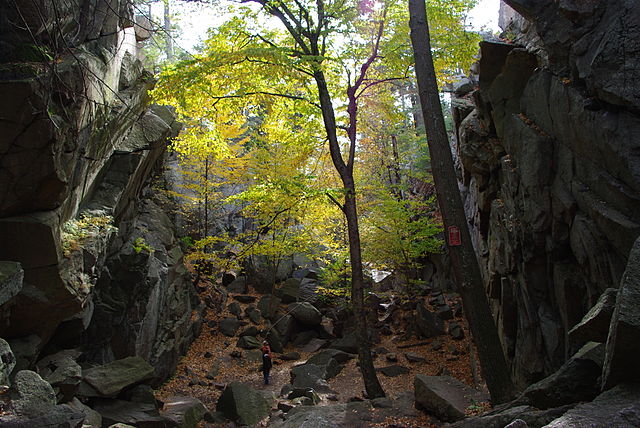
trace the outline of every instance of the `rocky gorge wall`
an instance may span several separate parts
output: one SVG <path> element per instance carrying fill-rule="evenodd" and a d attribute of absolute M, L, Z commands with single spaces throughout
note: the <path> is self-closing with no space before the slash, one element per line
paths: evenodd
<path fill-rule="evenodd" d="M 104 362 L 132 355 L 141 356 L 156 366 L 158 378 L 168 375 L 197 332 L 202 309 L 188 274 L 182 267 L 182 253 L 164 209 L 168 206 L 160 192 L 149 186 L 151 175 L 160 168 L 168 139 L 181 129 L 169 109 L 150 105 L 147 94 L 154 81 L 137 60 L 137 43 L 150 34 L 135 23 L 133 6 L 128 0 L 30 0 L 0 4 L 0 261 L 0 336 L 8 340 L 18 360 L 17 370 L 33 365 L 40 354 L 68 347 L 82 347 L 87 361 Z"/>
<path fill-rule="evenodd" d="M 568 333 L 608 288 L 618 288 L 632 247 L 640 233 L 640 26 L 640 11 L 633 0 L 599 1 L 506 0 L 502 21 L 509 25 L 504 34 L 509 40 L 489 40 L 481 43 L 481 57 L 472 77 L 476 89 L 459 89 L 453 103 L 466 212 L 505 350 L 518 385 L 525 386 L 556 370 L 582 343 L 572 341 Z"/>

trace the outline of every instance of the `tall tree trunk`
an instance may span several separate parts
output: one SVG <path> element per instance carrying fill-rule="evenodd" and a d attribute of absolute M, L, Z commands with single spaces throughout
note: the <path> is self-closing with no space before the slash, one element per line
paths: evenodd
<path fill-rule="evenodd" d="M 202 240 L 208 236 L 209 228 L 209 181 L 208 183 L 209 177 L 209 158 L 208 155 L 205 161 L 204 188 L 204 223 L 203 227 Z M 206 253 L 207 249 L 205 245 L 204 250 Z"/>
<path fill-rule="evenodd" d="M 344 212 L 347 220 L 349 241 L 350 258 L 352 271 L 351 286 L 351 297 L 356 323 L 356 333 L 359 361 L 367 395 L 370 399 L 386 396 L 378 380 L 373 363 L 368 336 L 367 315 L 364 302 L 364 279 L 361 255 L 361 250 L 355 191 L 352 177 L 344 183 L 346 192 L 344 207 Z"/>
<path fill-rule="evenodd" d="M 454 226 L 459 228 L 462 246 L 449 246 L 449 252 L 458 288 L 463 300 L 464 309 L 474 339 L 477 346 L 482 372 L 494 403 L 503 402 L 513 397 L 515 391 L 490 309 L 479 266 L 472 244 L 456 178 L 453 161 L 444 122 L 433 63 L 426 11 L 424 0 L 409 0 L 411 38 L 414 52 L 416 75 L 432 163 L 432 168 L 438 200 L 446 228 Z"/>
<path fill-rule="evenodd" d="M 393 178 L 391 181 L 392 187 L 392 192 L 398 200 L 404 200 L 404 192 L 401 186 L 400 166 L 400 162 L 398 149 L 397 136 L 392 134 L 391 139 L 392 155 L 393 159 L 392 164 Z"/>
<path fill-rule="evenodd" d="M 330 151 L 333 163 L 341 178 L 345 192 L 344 204 L 342 208 L 347 221 L 351 271 L 351 296 L 356 323 L 355 330 L 357 340 L 360 369 L 362 374 L 366 392 L 369 398 L 385 397 L 385 393 L 377 377 L 369 344 L 368 338 L 367 319 L 364 304 L 364 280 L 356 200 L 355 185 L 353 177 L 352 163 L 346 164 L 342 158 L 337 137 L 337 129 L 334 112 L 327 84 L 323 72 L 318 70 L 314 74 L 318 90 L 322 114 L 329 143 Z"/>
<path fill-rule="evenodd" d="M 166 45 L 166 54 L 168 62 L 173 62 L 174 58 L 173 40 L 171 36 L 171 30 L 170 7 L 170 0 L 164 0 L 164 29 Z"/>

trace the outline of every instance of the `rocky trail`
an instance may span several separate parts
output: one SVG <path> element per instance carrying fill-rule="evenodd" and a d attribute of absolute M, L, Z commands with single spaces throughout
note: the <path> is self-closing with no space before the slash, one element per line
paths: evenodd
<path fill-rule="evenodd" d="M 253 317 L 253 321 L 245 315 L 265 296 L 251 290 L 245 294 L 228 295 L 226 304 L 221 304 L 222 310 L 208 310 L 205 315 L 204 328 L 178 366 L 175 375 L 156 391 L 156 396 L 161 402 L 174 395 L 195 396 L 213 412 L 225 387 L 233 382 L 241 382 L 250 388 L 271 397 L 271 413 L 260 421 L 264 426 L 280 421 L 289 409 L 305 404 L 287 398 L 291 390 L 292 370 L 311 359 L 329 351 L 333 344 L 347 351 L 338 373 L 326 380 L 317 391 L 317 407 L 343 406 L 364 402 L 364 386 L 356 361 L 354 344 L 329 335 L 325 338 L 312 338 L 306 343 L 296 337 L 278 352 L 274 352 L 274 364 L 269 385 L 263 385 L 260 350 L 246 349 L 242 334 L 257 333 L 259 344 L 270 332 L 271 321 L 261 317 Z M 385 328 L 373 348 L 378 375 L 387 395 L 395 400 L 383 403 L 380 409 L 374 407 L 363 413 L 362 418 L 351 418 L 348 426 L 387 426 L 391 424 L 398 426 L 441 426 L 440 422 L 415 409 L 411 385 L 416 375 L 450 375 L 468 385 L 474 385 L 474 372 L 466 323 L 459 309 L 455 310 L 456 318 L 451 308 L 461 307 L 456 295 L 433 292 L 419 300 L 395 304 L 382 298 L 378 308 L 379 320 L 395 319 L 396 328 Z M 402 320 L 411 317 L 423 298 L 428 308 L 443 308 L 443 318 L 451 318 L 450 325 L 460 327 L 455 339 L 444 332 L 436 337 L 425 339 L 420 333 L 407 335 Z M 237 332 L 227 331 L 225 336 L 220 326 L 234 319 L 238 320 Z M 200 285 L 202 299 L 217 289 L 212 284 L 206 283 Z M 289 322 L 285 311 L 277 318 L 273 318 L 274 328 L 281 322 Z M 469 412 L 489 407 L 487 402 L 478 402 Z M 224 425 L 225 421 L 200 423 L 203 427 Z M 324 316 L 322 324 L 328 326 L 332 322 Z M 327 307 L 325 314 L 336 308 Z M 301 330 L 298 335 L 311 330 Z M 344 421 L 339 425 L 346 426 Z"/>

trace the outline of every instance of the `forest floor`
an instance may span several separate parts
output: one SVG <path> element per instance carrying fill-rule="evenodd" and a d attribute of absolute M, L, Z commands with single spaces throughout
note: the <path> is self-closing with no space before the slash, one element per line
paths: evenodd
<path fill-rule="evenodd" d="M 216 330 L 208 327 L 231 315 L 226 308 L 218 313 L 208 309 L 205 315 L 202 331 L 180 362 L 174 375 L 156 391 L 156 397 L 162 401 L 173 395 L 195 396 L 211 411 L 215 411 L 217 401 L 227 383 L 238 381 L 245 383 L 254 389 L 273 392 L 278 397 L 282 387 L 290 382 L 290 369 L 303 363 L 314 353 L 306 353 L 290 345 L 286 347 L 285 352 L 295 351 L 300 353 L 300 359 L 293 361 L 284 361 L 275 353 L 270 385 L 264 385 L 261 370 L 261 361 L 250 361 L 232 356 L 233 351 L 247 352 L 236 347 L 237 337 L 226 337 Z M 402 340 L 401 334 L 381 336 L 381 342 L 376 344 L 373 348 L 385 347 L 389 354 L 375 355 L 374 364 L 376 368 L 399 364 L 408 368 L 409 372 L 396 377 L 388 377 L 378 372 L 378 377 L 387 395 L 394 398 L 406 391 L 413 391 L 413 380 L 416 374 L 433 375 L 448 374 L 469 385 L 477 386 L 480 381 L 474 374 L 474 361 L 478 361 L 471 343 L 466 319 L 459 317 L 454 319 L 466 332 L 463 340 L 455 340 L 448 335 L 425 340 Z M 337 403 L 344 403 L 355 397 L 364 397 L 364 386 L 359 369 L 354 358 L 346 363 L 344 369 L 327 383 L 336 392 Z M 418 418 L 394 418 L 385 423 L 372 425 L 378 427 L 438 427 L 443 425 L 421 412 Z M 409 362 L 404 355 L 409 352 L 424 357 L 425 362 Z M 469 413 L 477 413 L 488 408 L 488 403 L 478 403 L 477 408 L 469 409 Z M 214 379 L 207 379 L 206 375 L 214 365 L 220 368 Z M 397 355 L 397 362 L 389 362 L 386 357 L 390 354 Z M 330 405 L 336 402 L 324 399 L 318 405 Z M 198 427 L 211 427 L 216 426 L 202 422 Z M 249 292 L 259 299 L 261 295 Z M 472 348 L 474 355 L 469 354 Z M 239 304 L 244 308 L 247 304 Z"/>

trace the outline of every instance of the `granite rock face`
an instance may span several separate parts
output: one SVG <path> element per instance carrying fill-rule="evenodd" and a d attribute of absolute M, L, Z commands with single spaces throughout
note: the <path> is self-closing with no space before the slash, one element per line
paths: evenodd
<path fill-rule="evenodd" d="M 636 242 L 630 254 L 627 266 L 619 290 L 606 344 L 606 350 L 602 383 L 603 389 L 609 388 L 623 382 L 640 382 L 640 368 L 638 368 L 637 360 L 640 350 L 640 237 Z"/>
<path fill-rule="evenodd" d="M 155 366 L 158 379 L 169 374 L 197 331 L 202 310 L 190 279 L 182 264 L 182 254 L 164 209 L 171 205 L 147 189 L 150 177 L 162 162 L 168 140 L 181 129 L 168 107 L 149 106 L 148 91 L 155 83 L 137 59 L 136 42 L 146 37 L 136 23 L 131 0 L 37 0 L 33 2 L 3 2 L 0 6 L 0 95 L 5 102 L 0 103 L 0 280 L 3 284 L 0 296 L 0 335 L 11 343 L 17 360 L 16 371 L 35 363 L 43 350 L 50 353 L 82 344 L 92 350 L 82 359 L 100 364 L 137 354 Z M 35 344 L 26 353 L 13 346 L 22 342 Z"/>
<path fill-rule="evenodd" d="M 556 371 L 582 343 L 570 343 L 567 334 L 598 301 L 607 288 L 618 288 L 630 251 L 640 231 L 640 87 L 631 83 L 639 71 L 638 27 L 630 23 L 640 21 L 640 11 L 628 0 L 601 2 L 510 0 L 505 2 L 522 15 L 512 13 L 505 36 L 513 38 L 514 44 L 490 41 L 481 42 L 481 59 L 477 66 L 479 89 L 452 103 L 457 127 L 457 145 L 467 216 L 504 347 L 517 382 L 522 388 Z M 476 108 L 469 112 L 468 102 L 473 101 Z"/>

